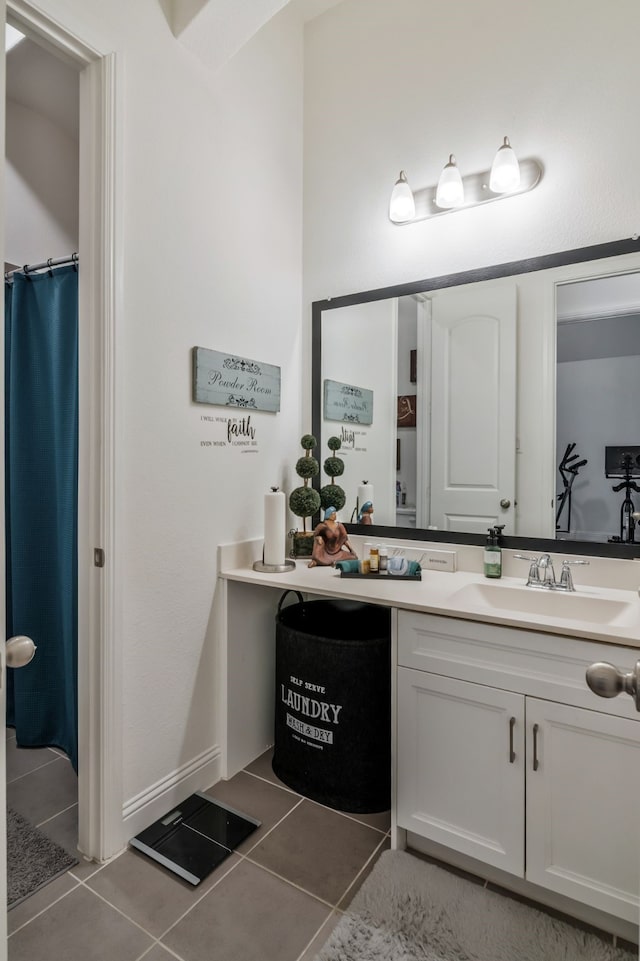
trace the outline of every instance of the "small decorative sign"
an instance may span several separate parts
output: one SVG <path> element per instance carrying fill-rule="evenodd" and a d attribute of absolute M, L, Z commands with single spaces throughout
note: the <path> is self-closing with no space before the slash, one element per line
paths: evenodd
<path fill-rule="evenodd" d="M 364 425 L 371 425 L 373 421 L 373 391 L 358 387 L 329 380 L 324 380 L 324 419 L 334 421 Z"/>
<path fill-rule="evenodd" d="M 403 395 L 397 397 L 397 427 L 416 427 L 416 395 Z"/>
<path fill-rule="evenodd" d="M 280 410 L 280 391 L 281 371 L 279 367 L 200 347 L 193 347 L 193 398 L 195 402 L 221 406 L 242 408 L 247 410 L 276 412 Z"/>

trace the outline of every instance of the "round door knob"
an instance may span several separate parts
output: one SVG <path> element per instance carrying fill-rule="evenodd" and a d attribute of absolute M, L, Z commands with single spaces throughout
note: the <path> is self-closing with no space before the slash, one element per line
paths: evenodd
<path fill-rule="evenodd" d="M 37 649 L 32 639 L 24 635 L 17 635 L 8 639 L 6 643 L 6 666 L 13 668 L 19 668 L 27 665 L 33 658 Z"/>
<path fill-rule="evenodd" d="M 596 662 L 588 667 L 586 673 L 586 680 L 589 687 L 598 696 L 606 698 L 612 698 L 623 692 L 628 694 L 634 698 L 637 710 L 640 711 L 640 689 L 639 685 L 640 669 L 640 661 L 638 661 L 634 669 L 627 673 L 621 671 L 613 665 L 605 662 Z"/>
<path fill-rule="evenodd" d="M 509 509 L 511 505 L 511 501 L 508 499 L 504 498 L 500 500 L 500 507 L 504 510 L 505 510 Z"/>

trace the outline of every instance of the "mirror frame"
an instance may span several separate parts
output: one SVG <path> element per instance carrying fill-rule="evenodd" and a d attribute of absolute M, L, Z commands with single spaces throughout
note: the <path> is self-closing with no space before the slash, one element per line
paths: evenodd
<path fill-rule="evenodd" d="M 312 307 L 312 374 L 311 378 L 312 398 L 312 434 L 320 440 L 322 432 L 322 318 L 324 311 L 386 299 L 401 297 L 494 279 L 609 258 L 640 251 L 639 237 L 631 238 L 480 268 L 313 302 Z M 640 557 L 640 543 L 629 547 L 621 544 L 528 537 L 511 535 L 503 537 L 503 547 L 528 551 L 624 558 Z M 375 525 L 367 526 L 366 533 L 361 525 L 345 524 L 349 533 L 384 539 L 414 540 L 455 544 L 484 545 L 487 535 L 479 534 Z M 319 478 L 314 478 L 314 486 L 319 489 Z"/>

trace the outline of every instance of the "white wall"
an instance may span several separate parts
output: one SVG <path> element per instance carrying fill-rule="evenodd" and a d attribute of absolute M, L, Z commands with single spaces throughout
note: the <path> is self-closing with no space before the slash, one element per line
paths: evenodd
<path fill-rule="evenodd" d="M 304 301 L 307 312 L 311 301 L 632 236 L 639 229 L 640 185 L 633 160 L 640 147 L 640 131 L 626 120 L 634 109 L 633 80 L 634 39 L 640 28 L 640 6 L 632 0 L 617 1 L 614 14 L 595 0 L 587 2 L 544 0 L 533 8 L 503 0 L 463 0 L 447 7 L 418 0 L 346 0 L 307 27 L 305 38 L 305 170 Z M 525 535 L 550 535 L 553 529 L 551 502 L 554 492 L 553 368 L 548 350 L 554 322 L 553 285 L 544 288 L 523 278 L 518 284 L 519 317 L 532 318 L 518 327 L 517 476 L 517 531 Z M 545 169 L 537 189 L 512 199 L 402 227 L 391 224 L 387 215 L 390 192 L 399 170 L 405 169 L 414 190 L 435 184 L 449 153 L 454 151 L 463 174 L 487 169 L 503 136 L 508 135 L 520 157 L 535 156 Z"/>
<path fill-rule="evenodd" d="M 149 791 L 216 744 L 216 644 L 212 614 L 218 544 L 258 535 L 262 529 L 262 492 L 275 482 L 290 490 L 300 435 L 309 422 L 301 412 L 301 342 L 303 46 L 301 28 L 292 11 L 284 10 L 215 76 L 174 38 L 156 0 L 39 0 L 39 7 L 100 49 L 117 52 L 121 81 L 123 185 L 121 221 L 125 260 L 120 280 L 123 375 L 122 418 L 117 455 L 122 468 L 120 569 L 123 595 L 124 801 Z M 640 11 L 634 0 L 616 0 L 616 16 L 598 0 L 515 6 L 505 0 L 463 0 L 449 8 L 417 0 L 346 0 L 306 28 L 304 233 L 305 305 L 318 298 L 625 236 L 636 230 L 640 195 L 636 164 L 640 135 L 634 123 L 635 47 Z M 416 188 L 434 182 L 452 149 L 466 171 L 484 169 L 505 133 L 521 155 L 538 155 L 546 173 L 538 190 L 513 200 L 398 229 L 385 218 L 390 188 L 402 166 Z M 220 426 L 200 419 L 217 411 L 191 403 L 190 350 L 195 345 L 229 351 L 282 366 L 282 409 L 279 415 L 255 414 L 259 452 L 253 455 L 201 446 Z"/>
<path fill-rule="evenodd" d="M 217 544 L 261 535 L 264 492 L 274 483 L 289 489 L 300 433 L 301 356 L 302 100 L 303 33 L 297 19 L 286 11 L 269 24 L 215 76 L 174 38 L 160 5 L 152 0 L 115 0 L 106 6 L 98 0 L 41 0 L 44 10 L 100 49 L 115 51 L 119 61 L 123 193 L 119 210 L 125 257 L 121 276 L 122 415 L 117 453 L 122 473 L 119 506 L 123 536 L 118 560 L 123 589 L 123 662 L 124 801 L 141 800 L 217 745 L 217 643 L 213 614 Z M 259 452 L 245 455 L 238 449 L 201 446 L 203 441 L 226 438 L 225 425 L 202 416 L 227 416 L 225 409 L 193 404 L 191 400 L 191 348 L 196 345 L 226 351 L 282 367 L 281 413 L 251 413 Z"/>
<path fill-rule="evenodd" d="M 328 310 L 323 321 L 322 380 L 328 379 L 373 391 L 373 421 L 371 425 L 347 424 L 323 419 L 321 443 L 315 454 L 320 464 L 322 485 L 330 482 L 321 468 L 329 452 L 326 442 L 330 436 L 346 437 L 337 455 L 344 460 L 345 473 L 335 481 L 344 489 L 347 499 L 339 518 L 349 522 L 356 503 L 358 485 L 365 480 L 374 486 L 374 524 L 391 525 L 395 520 L 395 428 L 397 413 L 396 378 L 389 375 L 389 368 L 395 366 L 397 353 L 397 301 L 387 300 Z"/>
<path fill-rule="evenodd" d="M 568 443 L 575 443 L 576 461 L 586 458 L 588 462 L 579 472 L 572 488 L 571 531 L 574 537 L 606 541 L 611 536 L 620 534 L 620 509 L 625 496 L 624 491 L 614 493 L 611 488 L 620 483 L 622 478 L 613 479 L 605 477 L 605 446 L 638 446 L 640 442 L 637 413 L 640 406 L 639 355 L 568 361 L 557 365 L 557 454 L 559 463 Z M 631 492 L 636 509 L 640 509 L 640 494 Z M 560 525 L 565 529 L 568 517 L 565 506 Z M 558 473 L 558 490 L 562 491 L 562 482 Z"/>
<path fill-rule="evenodd" d="M 78 248 L 78 144 L 51 120 L 26 106 L 9 100 L 6 106 L 6 142 L 5 187 L 6 206 L 5 221 L 5 260 L 20 266 L 69 255 Z"/>
<path fill-rule="evenodd" d="M 640 130 L 627 119 L 635 109 L 633 64 L 640 23 L 640 6 L 633 0 L 617 0 L 612 8 L 596 0 L 542 0 L 534 6 L 502 0 L 464 0 L 450 5 L 414 0 L 346 0 L 307 27 L 305 53 L 305 295 L 307 301 L 624 237 L 637 232 L 640 191 L 635 159 L 640 145 Z M 532 193 L 401 228 L 387 220 L 389 194 L 401 168 L 415 189 L 435 184 L 450 152 L 454 152 L 463 173 L 486 170 L 505 134 L 521 157 L 537 156 L 545 169 L 542 181 Z"/>

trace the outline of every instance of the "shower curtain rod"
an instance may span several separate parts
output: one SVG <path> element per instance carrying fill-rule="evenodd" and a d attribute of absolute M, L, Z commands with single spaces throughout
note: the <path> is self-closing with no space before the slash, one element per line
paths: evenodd
<path fill-rule="evenodd" d="M 21 268 L 16 268 L 11 271 L 5 272 L 5 280 L 9 280 L 13 274 L 23 272 L 26 276 L 30 273 L 59 266 L 70 264 L 78 265 L 79 257 L 76 251 L 69 256 L 56 259 L 49 258 L 47 261 L 30 265 L 25 265 Z"/>

